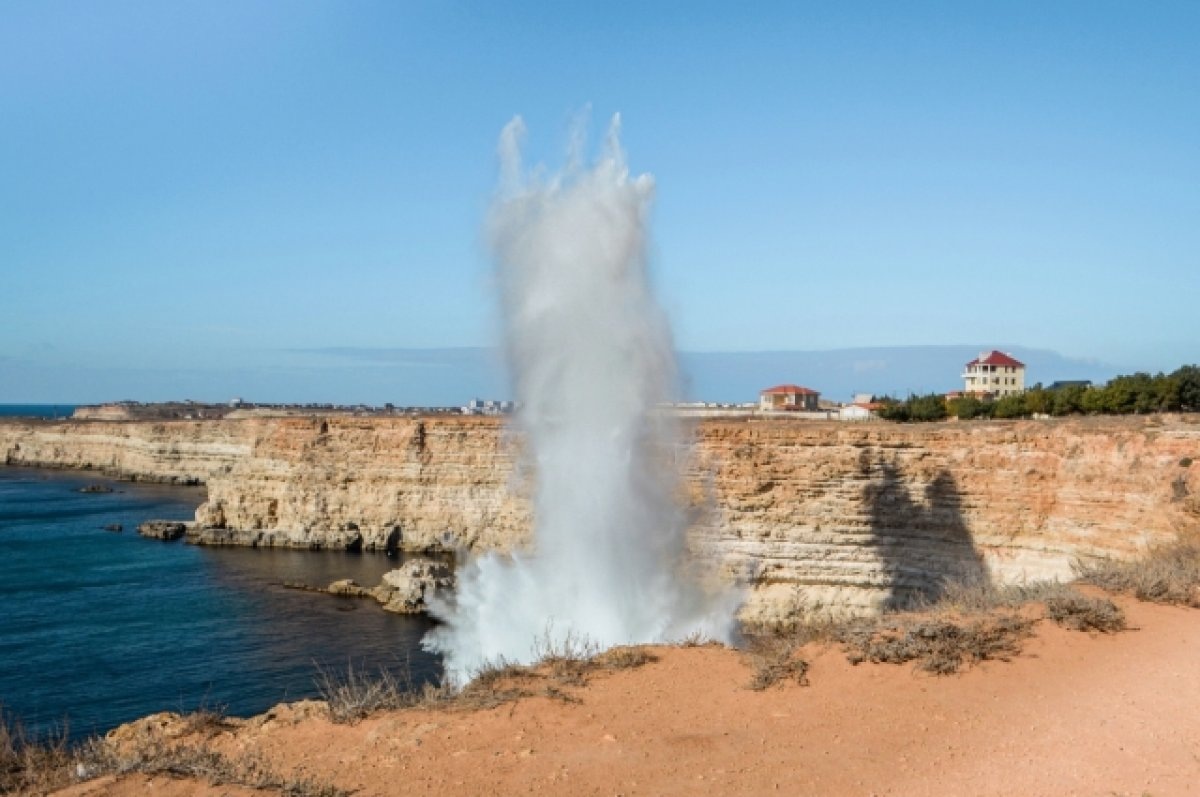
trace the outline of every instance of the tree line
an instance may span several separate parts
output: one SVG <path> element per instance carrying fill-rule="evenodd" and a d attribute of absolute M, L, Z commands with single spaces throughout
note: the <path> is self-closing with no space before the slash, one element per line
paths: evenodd
<path fill-rule="evenodd" d="M 1169 374 L 1151 375 L 1143 372 L 1115 377 L 1103 386 L 1066 385 L 1051 389 L 1038 384 L 1021 393 L 1009 395 L 994 400 L 963 396 L 947 400 L 942 394 L 912 395 L 903 400 L 886 396 L 877 414 L 884 419 L 898 421 L 935 421 L 953 417 L 965 420 L 976 418 L 1014 419 L 1037 415 L 1060 416 L 1083 414 L 1142 414 L 1158 412 L 1200 412 L 1200 365 L 1186 365 Z"/>

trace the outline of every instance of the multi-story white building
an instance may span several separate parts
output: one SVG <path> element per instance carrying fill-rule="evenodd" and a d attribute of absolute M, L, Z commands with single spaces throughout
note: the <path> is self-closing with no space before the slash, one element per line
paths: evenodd
<path fill-rule="evenodd" d="M 994 350 L 990 352 L 981 353 L 979 357 L 966 364 L 963 375 L 965 394 L 980 397 L 996 398 L 1025 391 L 1025 365 L 1008 354 Z"/>

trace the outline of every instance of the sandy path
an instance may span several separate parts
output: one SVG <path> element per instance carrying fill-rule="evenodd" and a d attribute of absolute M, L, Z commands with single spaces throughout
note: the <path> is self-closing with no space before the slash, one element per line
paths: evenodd
<path fill-rule="evenodd" d="M 294 722 L 285 708 L 276 719 L 241 731 L 229 748 L 260 751 L 284 770 L 295 767 L 364 794 L 475 794 L 668 795 L 723 794 L 858 795 L 1200 795 L 1200 611 L 1125 603 L 1129 619 L 1141 629 L 1107 637 L 1066 632 L 1044 622 L 1019 659 L 988 664 L 961 675 L 938 678 L 895 665 L 849 665 L 837 650 L 811 651 L 810 687 L 788 686 L 757 693 L 744 688 L 751 674 L 739 653 L 717 648 L 661 649 L 657 663 L 597 679 L 578 693 L 580 704 L 534 698 L 485 712 L 406 712 L 380 716 L 351 727 L 333 725 L 316 717 Z M 164 783 L 137 780 L 99 785 L 75 792 L 99 795 L 157 792 Z M 194 793 L 177 782 L 168 791 L 174 796 Z"/>

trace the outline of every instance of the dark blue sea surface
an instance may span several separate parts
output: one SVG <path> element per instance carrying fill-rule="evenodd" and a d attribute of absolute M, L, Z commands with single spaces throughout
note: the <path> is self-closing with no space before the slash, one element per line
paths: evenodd
<path fill-rule="evenodd" d="M 25 417 L 55 419 L 69 418 L 75 410 L 75 405 L 46 405 L 24 404 L 0 404 L 0 417 Z"/>
<path fill-rule="evenodd" d="M 418 682 L 436 677 L 441 661 L 419 649 L 419 640 L 431 625 L 427 619 L 384 613 L 374 601 L 336 597 L 284 588 L 284 581 L 323 585 L 344 577 L 372 586 L 399 561 L 383 555 L 200 547 L 139 537 L 135 526 L 146 519 L 190 519 L 203 497 L 202 489 L 115 482 L 84 474 L 0 467 L 0 705 L 36 734 L 67 724 L 75 739 L 157 711 L 220 708 L 238 716 L 258 713 L 281 701 L 315 696 L 315 667 L 385 667 L 397 673 L 410 669 Z M 98 482 L 113 488 L 113 493 L 79 493 L 80 488 Z M 109 524 L 122 524 L 123 532 L 104 531 Z"/>

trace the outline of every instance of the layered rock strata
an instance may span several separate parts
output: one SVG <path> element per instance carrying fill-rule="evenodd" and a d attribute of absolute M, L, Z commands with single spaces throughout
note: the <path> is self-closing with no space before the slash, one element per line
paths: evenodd
<path fill-rule="evenodd" d="M 63 421 L 59 422 L 0 420 L 0 462 L 19 466 L 92 470 L 123 479 L 190 485 L 202 485 L 251 454 L 253 431 L 238 424 L 219 421 L 202 422 L 118 422 Z"/>
<path fill-rule="evenodd" d="M 1007 582 L 1069 576 L 1075 558 L 1134 555 L 1148 545 L 1200 529 L 1200 417 L 1170 417 L 917 425 L 825 423 L 788 420 L 707 420 L 694 426 L 694 445 L 668 454 L 684 471 L 694 544 L 751 587 L 745 614 L 769 622 L 804 608 L 873 609 L 935 594 L 947 578 L 991 578 Z M 422 418 L 309 417 L 154 423 L 0 423 L 0 456 L 9 464 L 95 469 L 126 478 L 207 484 L 208 495 L 187 538 L 198 543 L 380 550 L 513 549 L 530 539 L 530 477 L 509 434 L 496 419 L 434 416 Z"/>

